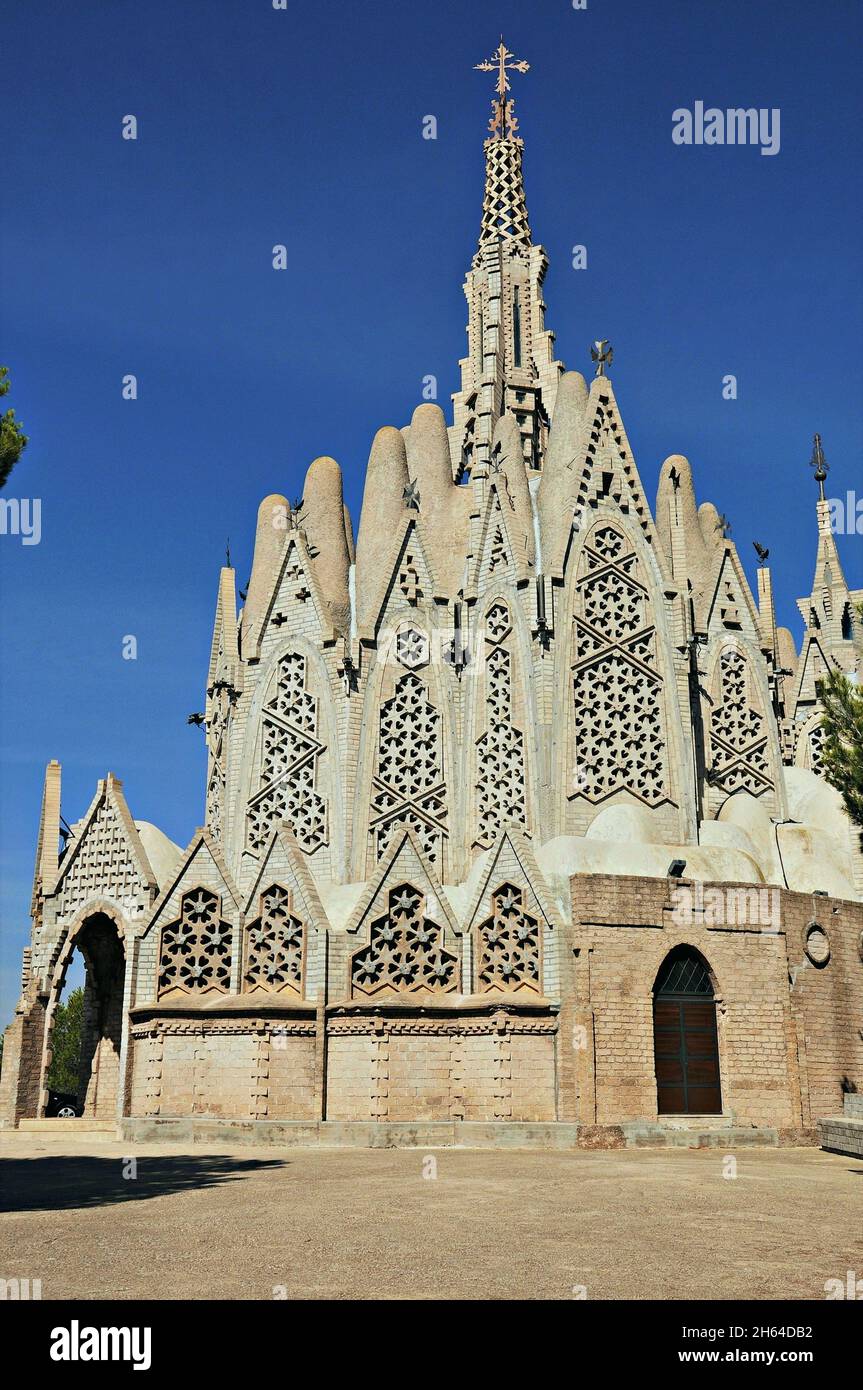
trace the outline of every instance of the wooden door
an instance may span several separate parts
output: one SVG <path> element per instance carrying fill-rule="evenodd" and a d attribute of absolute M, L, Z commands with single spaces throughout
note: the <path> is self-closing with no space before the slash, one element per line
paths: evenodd
<path fill-rule="evenodd" d="M 654 1044 L 659 1114 L 722 1114 L 715 1002 L 701 995 L 665 995 L 659 992 L 654 999 Z"/>

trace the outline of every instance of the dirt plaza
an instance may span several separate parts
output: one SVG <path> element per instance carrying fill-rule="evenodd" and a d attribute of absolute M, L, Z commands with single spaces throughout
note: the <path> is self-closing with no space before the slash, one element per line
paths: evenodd
<path fill-rule="evenodd" d="M 605 1152 L 314 1149 L 120 1143 L 15 1133 L 0 1135 L 0 1276 L 41 1281 L 42 1299 L 553 1299 L 557 1300 L 690 1299 L 824 1300 L 850 1272 L 863 1279 L 863 1162 L 813 1149 L 666 1150 Z"/>

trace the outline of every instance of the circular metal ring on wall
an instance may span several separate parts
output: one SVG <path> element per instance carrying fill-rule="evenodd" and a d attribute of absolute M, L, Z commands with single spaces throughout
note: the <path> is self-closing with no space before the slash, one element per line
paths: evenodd
<path fill-rule="evenodd" d="M 816 922 L 812 922 L 807 929 L 805 943 L 805 953 L 812 964 L 817 967 L 822 967 L 826 965 L 831 955 L 829 939 L 823 928 Z"/>

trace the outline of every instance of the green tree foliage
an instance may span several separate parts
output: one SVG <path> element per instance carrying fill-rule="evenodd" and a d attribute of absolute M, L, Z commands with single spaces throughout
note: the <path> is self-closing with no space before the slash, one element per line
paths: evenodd
<path fill-rule="evenodd" d="M 821 725 L 824 733 L 822 748 L 822 771 L 827 781 L 840 792 L 846 811 L 857 826 L 863 828 L 863 691 L 838 670 L 834 669 L 819 683 L 819 692 L 824 709 Z"/>
<path fill-rule="evenodd" d="M 0 416 L 0 489 L 4 486 L 11 472 L 28 442 L 28 437 L 23 432 L 21 425 L 15 418 L 14 409 L 9 409 Z M 7 367 L 0 367 L 0 399 L 8 394 L 10 385 Z"/>
<path fill-rule="evenodd" d="M 51 1044 L 52 1058 L 46 1081 L 48 1089 L 77 1095 L 79 1084 L 79 1067 L 82 1039 L 84 992 L 82 986 L 71 991 L 65 1003 L 60 1002 L 56 1010 Z"/>

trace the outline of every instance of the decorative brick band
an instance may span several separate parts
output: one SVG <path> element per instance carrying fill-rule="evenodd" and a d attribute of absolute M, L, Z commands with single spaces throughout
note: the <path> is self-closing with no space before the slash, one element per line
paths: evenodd
<path fill-rule="evenodd" d="M 379 1033 L 426 1036 L 445 1036 L 456 1037 L 472 1035 L 521 1034 L 534 1034 L 555 1035 L 558 1029 L 557 1018 L 504 1018 L 497 1015 L 489 1018 L 465 1020 L 418 1018 L 412 1019 L 369 1017 L 351 1017 L 331 1019 L 327 1024 L 328 1036 L 370 1035 Z"/>
<path fill-rule="evenodd" d="M 213 1035 L 237 1035 L 270 1037 L 274 1034 L 281 1036 L 287 1035 L 314 1036 L 316 1031 L 315 1020 L 300 1020 L 276 1019 L 270 1021 L 217 1018 L 204 1020 L 172 1019 L 161 1018 L 132 1026 L 131 1035 L 135 1039 L 194 1034 Z"/>

